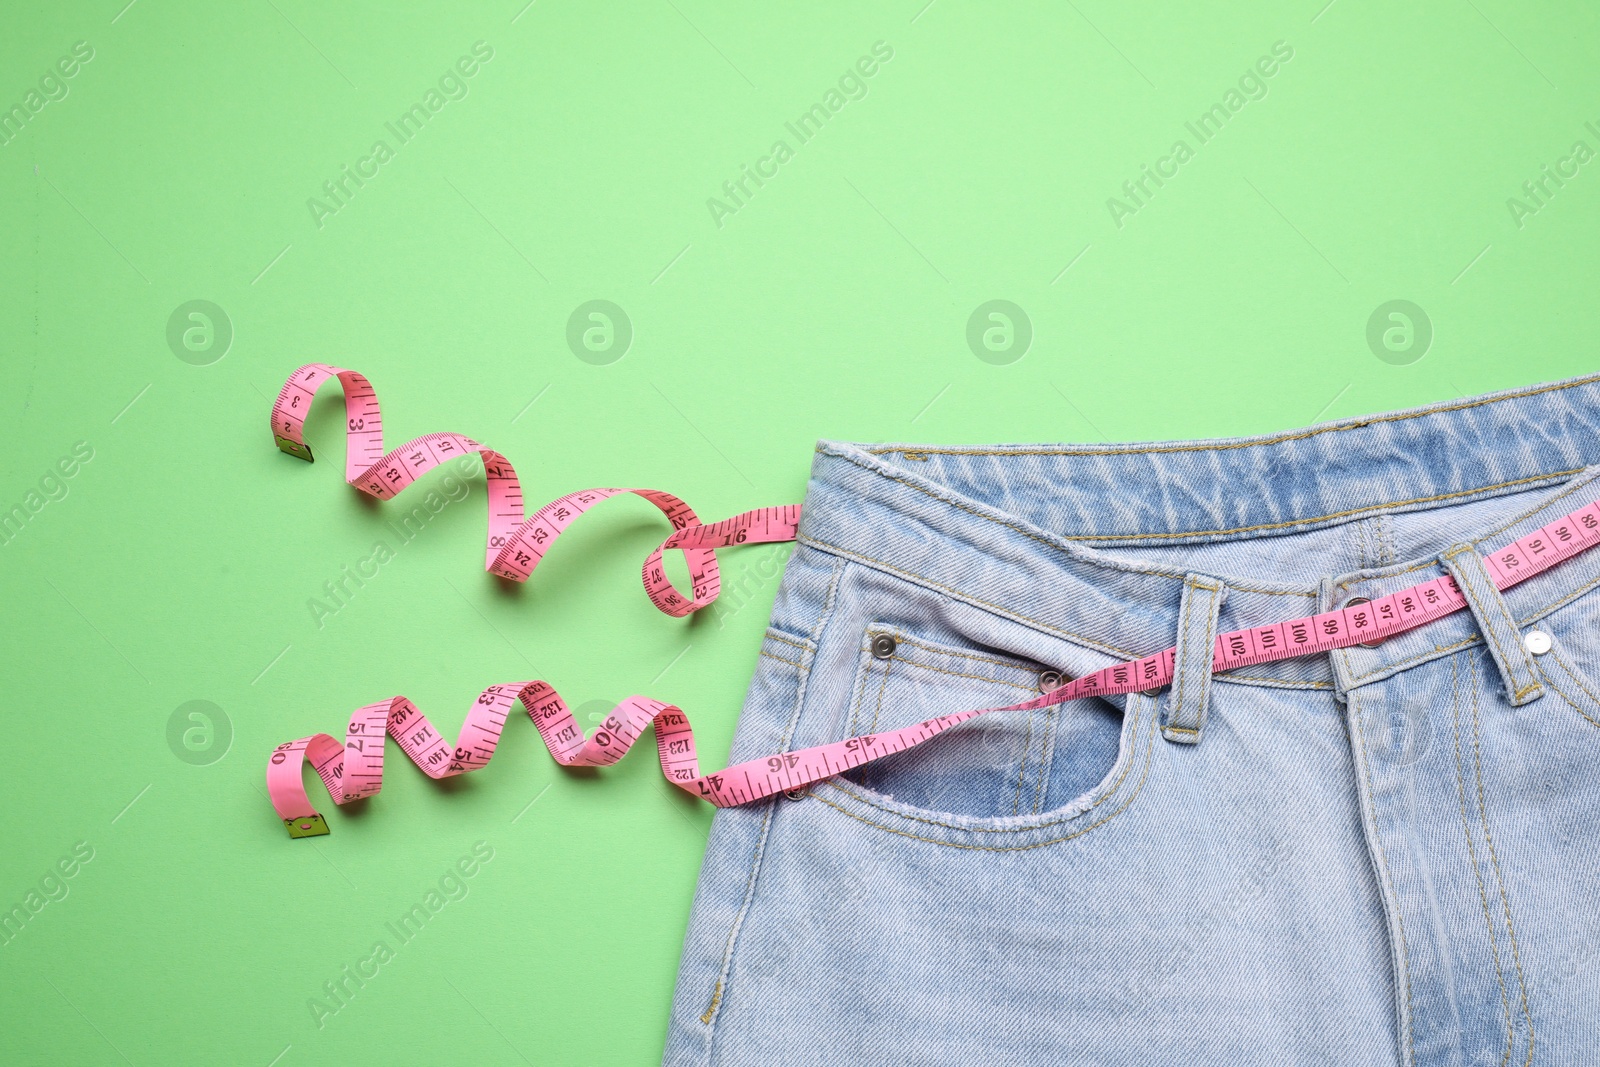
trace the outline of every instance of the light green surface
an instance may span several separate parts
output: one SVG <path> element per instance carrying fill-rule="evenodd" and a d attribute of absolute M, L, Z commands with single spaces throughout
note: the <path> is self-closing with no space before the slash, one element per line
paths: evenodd
<path fill-rule="evenodd" d="M 7 768 L 1 783 L 0 907 L 22 906 L 63 856 L 74 873 L 0 950 L 0 1063 L 21 1064 L 647 1063 L 660 1058 L 674 969 L 711 812 L 665 786 L 648 750 L 600 774 L 559 773 L 522 719 L 489 769 L 441 788 L 389 748 L 385 791 L 361 812 L 324 808 L 332 836 L 291 842 L 263 797 L 264 758 L 278 742 L 338 726 L 356 705 L 403 692 L 451 732 L 481 685 L 541 675 L 581 708 L 644 691 L 689 709 L 706 763 L 721 765 L 776 583 L 747 577 L 748 603 L 684 623 L 656 614 L 638 587 L 637 564 L 667 527 L 642 501 L 613 501 L 583 521 L 525 588 L 504 589 L 482 572 L 482 475 L 407 544 L 341 478 L 340 408 L 330 386 L 312 419 L 313 467 L 272 448 L 267 401 L 295 365 L 321 359 L 365 371 L 380 391 L 392 443 L 443 428 L 473 435 L 511 456 L 534 503 L 593 484 L 668 487 L 710 518 L 800 498 L 815 438 L 944 442 L 1140 440 L 1263 432 L 1593 371 L 1600 161 L 1590 161 L 1519 220 L 1507 201 L 1583 143 L 1600 152 L 1599 17 L 1589 5 L 1435 2 L 1404 12 L 1368 0 L 1139 9 L 1112 3 L 975 5 L 946 0 L 767 8 L 658 0 L 599 10 L 560 2 L 348 6 L 280 0 L 12 6 L 0 38 L 0 106 L 19 103 L 79 40 L 94 54 L 0 149 L 0 334 L 4 355 L 0 508 L 39 507 L 0 551 Z M 595 298 L 624 308 L 634 336 L 621 360 L 597 366 L 568 350 L 568 315 Z M 1023 358 L 996 366 L 968 348 L 968 316 L 995 298 L 1025 308 L 1033 338 Z M 233 337 L 220 361 L 195 366 L 168 347 L 168 317 L 191 299 L 222 307 Z M 1368 317 L 1392 299 L 1424 308 L 1433 336 L 1423 358 L 1394 364 L 1368 347 Z M 1280 40 L 1293 54 L 1206 144 L 1186 129 Z M 481 40 L 493 54 L 406 144 L 386 129 Z M 879 42 L 893 54 L 806 144 L 786 129 Z M 482 840 L 494 853 L 410 942 L 387 930 Z M 396 556 L 320 628 L 307 602 L 380 541 Z M 392 157 L 319 226 L 306 202 L 383 139 Z M 1106 202 L 1183 139 L 1193 155 L 1117 224 Z M 719 225 L 707 201 L 780 141 L 787 159 Z M 330 1017 L 307 1004 L 381 940 L 393 955 Z M 231 726 L 229 747 L 200 727 L 187 702 L 210 701 Z M 45 477 L 80 441 L 93 457 L 60 482 Z M 770 549 L 723 554 L 733 582 Z"/>

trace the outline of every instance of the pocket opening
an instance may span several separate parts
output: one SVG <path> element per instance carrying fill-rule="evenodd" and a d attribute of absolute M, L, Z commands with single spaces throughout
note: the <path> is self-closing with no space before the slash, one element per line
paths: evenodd
<path fill-rule="evenodd" d="M 965 820 L 1024 818 L 1064 808 L 1103 785 L 1116 767 L 1123 743 L 1123 712 L 1108 701 L 1086 700 L 1029 711 L 990 713 L 919 745 L 845 773 L 844 780 L 884 801 Z M 874 622 L 862 634 L 845 736 L 901 728 L 943 713 L 1016 703 L 1040 692 L 1040 675 L 1060 668 L 966 640 L 959 643 Z M 893 652 L 883 656 L 883 637 L 893 640 Z"/>

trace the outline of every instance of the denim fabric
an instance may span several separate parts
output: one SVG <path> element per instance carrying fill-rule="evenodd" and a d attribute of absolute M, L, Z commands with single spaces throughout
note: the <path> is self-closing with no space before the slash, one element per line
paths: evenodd
<path fill-rule="evenodd" d="M 1480 556 L 1600 496 L 1600 376 L 1254 438 L 1142 445 L 950 447 L 819 444 L 796 549 L 787 565 L 730 758 L 737 761 L 1026 697 L 1048 669 L 1076 675 L 1177 644 L 1179 674 L 1166 690 L 979 718 L 921 746 L 788 797 L 717 812 L 687 933 L 664 1059 L 669 1064 L 1575 1065 L 1600 1063 L 1600 592 L 1600 549 L 1501 593 L 1481 579 Z M 1472 608 L 1380 644 L 1209 675 L 1209 636 L 1372 598 L 1453 572 Z M 1522 644 L 1532 628 L 1554 639 L 1541 656 Z M 878 634 L 895 638 L 892 656 L 873 654 Z"/>

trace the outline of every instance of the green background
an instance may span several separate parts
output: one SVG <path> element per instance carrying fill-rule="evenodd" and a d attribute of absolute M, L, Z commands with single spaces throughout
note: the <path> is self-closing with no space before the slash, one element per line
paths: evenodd
<path fill-rule="evenodd" d="M 371 505 L 342 484 L 341 406 L 327 389 L 309 427 L 316 466 L 280 455 L 267 432 L 269 399 L 297 364 L 324 360 L 364 371 L 385 403 L 390 443 L 447 428 L 495 445 L 517 464 L 532 504 L 590 485 L 670 488 L 709 518 L 800 498 L 816 438 L 966 442 L 1140 440 L 1264 432 L 1592 372 L 1600 161 L 1529 201 L 1521 187 L 1600 139 L 1599 14 L 1589 5 L 1433 0 L 1404 11 L 1368 0 L 1212 5 L 869 3 L 757 7 L 696 1 L 378 4 L 109 2 L 11 7 L 0 40 L 0 108 L 19 104 L 80 40 L 94 55 L 0 146 L 1 505 L 27 517 L 0 548 L 5 716 L 12 751 L 1 784 L 0 910 L 18 906 L 80 841 L 94 854 L 0 950 L 0 1060 L 8 1064 L 645 1063 L 659 1059 L 678 952 L 712 812 L 664 784 L 648 750 L 601 774 L 560 772 L 521 719 L 488 770 L 437 786 L 390 747 L 383 795 L 338 811 L 314 788 L 333 835 L 291 842 L 265 800 L 261 774 L 274 744 L 342 724 L 353 707 L 404 692 L 451 735 L 481 686 L 538 675 L 558 686 L 591 725 L 604 702 L 643 691 L 689 710 L 707 766 L 721 766 L 775 588 L 765 547 L 723 553 L 726 579 L 749 591 L 686 622 L 656 614 L 638 588 L 637 565 L 667 525 L 640 500 L 609 502 L 560 543 L 528 587 L 505 588 L 482 572 L 483 480 L 403 545 L 386 524 L 403 503 Z M 481 840 L 494 855 L 409 943 L 386 930 Z M 406 144 L 386 130 L 479 40 L 494 53 Z M 1281 40 L 1293 55 L 1205 145 L 1186 129 Z M 806 144 L 786 129 L 881 40 L 893 54 Z M 567 320 L 595 298 L 623 308 L 633 333 L 627 352 L 573 352 Z M 968 345 L 968 317 L 994 298 L 1022 308 L 1032 343 L 997 352 Z M 396 556 L 320 626 L 307 603 L 379 541 Z M 307 202 L 383 139 L 394 155 L 319 224 Z M 330 1017 L 307 1004 L 382 939 L 395 955 Z M 1182 138 L 1193 157 L 1118 220 L 1106 203 Z M 783 139 L 792 156 L 719 221 L 707 201 Z M 1398 352 L 1369 344 L 1369 318 L 1389 300 L 1414 301 L 1432 328 L 1379 316 Z M 211 300 L 226 321 L 179 318 L 195 351 L 168 343 L 168 320 L 189 300 Z M 94 457 L 60 483 L 47 476 L 81 441 Z"/>

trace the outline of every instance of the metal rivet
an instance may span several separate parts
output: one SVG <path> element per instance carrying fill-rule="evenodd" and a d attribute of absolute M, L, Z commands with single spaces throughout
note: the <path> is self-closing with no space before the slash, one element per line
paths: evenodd
<path fill-rule="evenodd" d="M 1370 598 L 1357 596 L 1350 599 L 1345 602 L 1343 607 L 1347 608 L 1361 605 L 1371 603 Z M 1358 642 L 1360 647 L 1369 648 L 1379 648 L 1383 641 L 1376 642 Z"/>
<path fill-rule="evenodd" d="M 1038 686 L 1041 692 L 1049 692 L 1060 687 L 1070 680 L 1070 677 L 1061 672 L 1053 670 L 1041 671 L 1038 677 Z"/>
<path fill-rule="evenodd" d="M 893 636 L 886 634 L 877 634 L 871 640 L 870 647 L 873 656 L 880 659 L 887 659 L 892 657 L 896 651 L 897 643 Z"/>
<path fill-rule="evenodd" d="M 1533 630 L 1524 635 L 1524 645 L 1527 651 L 1534 655 L 1542 655 L 1548 652 L 1552 647 L 1553 641 L 1549 634 L 1540 630 Z"/>
<path fill-rule="evenodd" d="M 809 795 L 806 789 L 803 787 L 798 789 L 786 790 L 783 793 L 784 797 L 791 801 L 798 801 L 802 800 Z"/>

